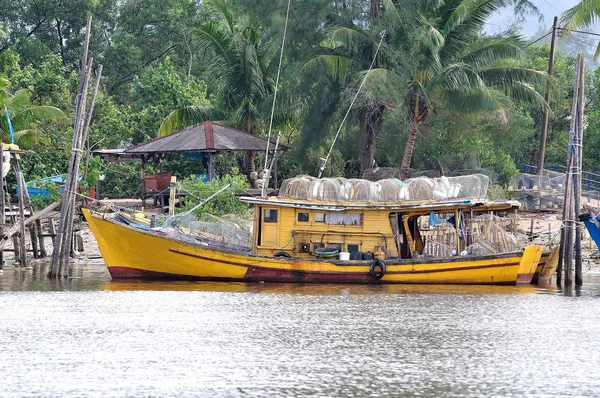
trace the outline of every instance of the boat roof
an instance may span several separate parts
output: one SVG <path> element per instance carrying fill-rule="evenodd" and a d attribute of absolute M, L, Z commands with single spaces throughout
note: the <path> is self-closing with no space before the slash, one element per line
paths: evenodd
<path fill-rule="evenodd" d="M 348 210 L 374 210 L 378 209 L 393 210 L 429 210 L 438 211 L 468 208 L 475 211 L 497 211 L 515 209 L 520 208 L 520 202 L 513 200 L 501 200 L 491 201 L 483 199 L 463 199 L 452 201 L 415 201 L 393 202 L 332 202 L 317 200 L 296 199 L 282 198 L 274 197 L 240 197 L 240 200 L 249 203 L 263 205 L 268 205 L 282 207 L 291 207 L 312 210 L 343 211 Z"/>

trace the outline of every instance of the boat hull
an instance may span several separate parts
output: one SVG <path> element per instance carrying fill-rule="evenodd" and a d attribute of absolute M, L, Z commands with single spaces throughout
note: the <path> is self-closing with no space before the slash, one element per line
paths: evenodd
<path fill-rule="evenodd" d="M 84 213 L 112 277 L 116 279 L 123 278 L 132 278 L 166 280 L 194 280 L 251 281 L 305 283 L 369 283 L 466 284 L 494 284 L 513 285 L 519 283 L 530 283 L 542 254 L 541 246 L 529 246 L 522 252 L 480 257 L 458 257 L 440 260 L 413 259 L 409 260 L 386 259 L 386 273 L 379 281 L 370 276 L 370 261 L 346 261 L 294 258 L 274 258 L 220 250 L 175 240 L 144 231 L 93 215 L 85 208 Z"/>

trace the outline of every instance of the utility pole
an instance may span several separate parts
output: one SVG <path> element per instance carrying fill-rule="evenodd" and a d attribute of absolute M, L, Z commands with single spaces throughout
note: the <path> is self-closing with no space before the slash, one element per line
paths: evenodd
<path fill-rule="evenodd" d="M 548 126 L 549 113 L 550 95 L 550 82 L 547 82 L 545 97 L 546 106 L 544 110 L 541 135 L 540 136 L 540 144 L 538 153 L 537 170 L 539 188 L 541 189 L 541 181 L 543 173 Z M 554 59 L 556 39 L 558 27 L 558 18 L 556 15 L 554 19 L 552 32 L 551 45 L 549 57 L 548 73 L 548 77 L 551 78 L 553 74 Z"/>

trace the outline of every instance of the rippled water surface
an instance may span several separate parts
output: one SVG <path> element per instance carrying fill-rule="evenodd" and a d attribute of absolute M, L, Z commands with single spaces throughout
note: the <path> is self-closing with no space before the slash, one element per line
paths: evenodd
<path fill-rule="evenodd" d="M 150 396 L 154 397 L 217 396 L 430 396 L 434 397 L 529 396 L 600 396 L 600 279 L 589 278 L 581 290 L 562 291 L 551 285 L 545 288 L 519 287 L 385 286 L 301 285 L 188 282 L 182 283 L 111 282 L 101 266 L 80 270 L 76 279 L 47 281 L 39 270 L 5 270 L 0 276 L 0 397 L 44 396 Z"/>

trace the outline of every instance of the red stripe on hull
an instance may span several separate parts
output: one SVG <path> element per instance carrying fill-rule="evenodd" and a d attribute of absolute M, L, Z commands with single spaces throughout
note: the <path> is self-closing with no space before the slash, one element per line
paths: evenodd
<path fill-rule="evenodd" d="M 529 274 L 519 274 L 517 277 L 517 284 L 530 284 L 535 274 L 536 273 L 531 273 Z"/>
<path fill-rule="evenodd" d="M 385 284 L 393 283 L 404 284 L 408 283 L 421 284 L 426 282 L 389 281 L 376 280 L 372 278 L 368 272 L 362 273 L 337 273 L 310 271 L 282 270 L 284 269 L 275 270 L 261 267 L 249 267 L 244 277 L 240 279 L 234 278 L 204 277 L 174 274 L 143 270 L 129 267 L 115 266 L 110 266 L 108 269 L 113 279 L 133 279 L 168 280 L 209 281 L 230 281 L 253 282 L 296 283 L 368 284 Z M 514 285 L 514 283 L 506 282 L 490 282 L 489 285 Z M 450 280 L 439 283 L 448 284 L 465 284 L 465 282 L 453 282 Z"/>

